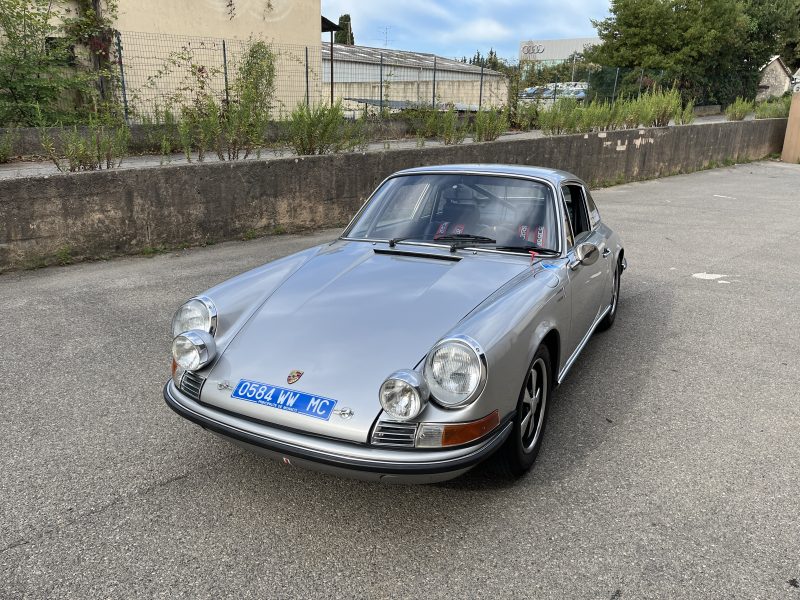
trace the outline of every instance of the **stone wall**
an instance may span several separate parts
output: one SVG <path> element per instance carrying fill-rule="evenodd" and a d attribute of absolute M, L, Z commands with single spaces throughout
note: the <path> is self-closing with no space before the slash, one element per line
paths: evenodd
<path fill-rule="evenodd" d="M 66 258 L 87 258 L 235 239 L 262 233 L 340 226 L 346 223 L 382 179 L 393 172 L 411 166 L 456 163 L 509 163 L 554 167 L 573 172 L 591 184 L 608 184 L 689 172 L 732 161 L 755 160 L 781 151 L 787 119 L 770 119 L 527 139 L 441 147 L 227 163 L 210 163 L 66 174 L 0 181 L 0 270 L 51 263 Z"/>

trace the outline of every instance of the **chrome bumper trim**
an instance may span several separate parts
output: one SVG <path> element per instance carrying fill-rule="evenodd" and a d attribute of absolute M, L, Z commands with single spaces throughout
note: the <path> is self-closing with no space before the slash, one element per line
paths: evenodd
<path fill-rule="evenodd" d="M 164 387 L 163 394 L 167 405 L 178 414 L 186 419 L 223 436 L 283 455 L 339 468 L 393 475 L 422 475 L 466 470 L 488 457 L 505 441 L 512 429 L 512 421 L 506 421 L 487 437 L 475 444 L 464 447 L 434 451 L 394 450 L 312 437 L 255 423 L 218 411 L 194 401 L 184 395 L 169 381 Z"/>

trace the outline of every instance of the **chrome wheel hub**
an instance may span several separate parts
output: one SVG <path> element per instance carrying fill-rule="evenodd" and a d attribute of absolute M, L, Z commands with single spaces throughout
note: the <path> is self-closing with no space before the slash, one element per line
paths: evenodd
<path fill-rule="evenodd" d="M 520 436 L 522 448 L 525 453 L 530 453 L 538 442 L 542 428 L 547 396 L 547 371 L 543 359 L 539 358 L 533 364 L 528 372 L 523 392 L 522 405 L 522 412 L 520 426 Z"/>

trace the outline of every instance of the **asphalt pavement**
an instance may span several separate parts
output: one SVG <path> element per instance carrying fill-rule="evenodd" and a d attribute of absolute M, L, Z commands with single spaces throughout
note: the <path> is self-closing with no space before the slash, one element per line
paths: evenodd
<path fill-rule="evenodd" d="M 264 238 L 163 254 L 0 275 L 0 441 L 0 598 L 589 598 L 594 599 L 685 598 L 800 598 L 800 301 L 799 218 L 800 165 L 762 162 L 598 190 L 594 195 L 604 220 L 622 234 L 628 260 L 615 327 L 594 337 L 556 394 L 538 464 L 526 477 L 511 483 L 483 466 L 452 482 L 428 486 L 394 486 L 336 478 L 291 467 L 242 451 L 176 416 L 164 403 L 160 391 L 169 374 L 169 320 L 183 300 L 241 271 L 335 237 L 337 232 Z"/>

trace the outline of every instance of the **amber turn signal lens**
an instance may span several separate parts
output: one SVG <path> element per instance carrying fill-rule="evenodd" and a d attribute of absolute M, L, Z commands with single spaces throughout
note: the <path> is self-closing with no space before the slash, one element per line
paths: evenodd
<path fill-rule="evenodd" d="M 177 362 L 176 362 L 173 357 L 172 361 L 172 365 L 171 370 L 172 377 L 174 377 L 177 369 L 178 367 Z"/>
<path fill-rule="evenodd" d="M 443 447 L 460 445 L 468 443 L 478 439 L 490 432 L 499 425 L 499 412 L 495 410 L 484 418 L 471 422 L 455 424 L 448 424 L 443 427 L 441 446 Z"/>

